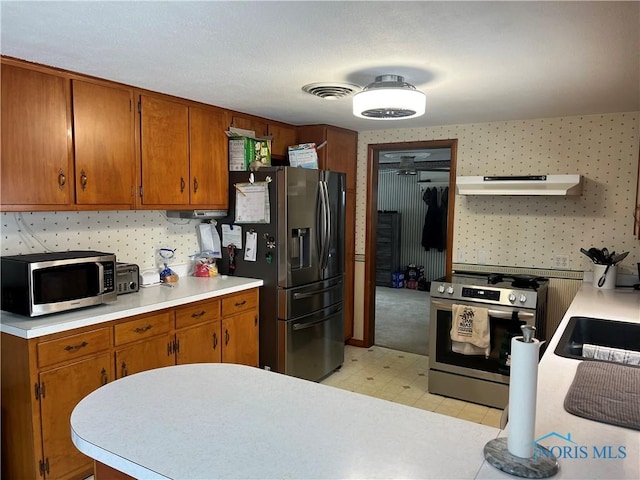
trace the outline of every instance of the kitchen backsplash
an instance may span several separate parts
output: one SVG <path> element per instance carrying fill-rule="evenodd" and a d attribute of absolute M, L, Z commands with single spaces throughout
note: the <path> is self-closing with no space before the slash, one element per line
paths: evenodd
<path fill-rule="evenodd" d="M 167 219 L 164 211 L 139 211 L 38 212 L 2 213 L 2 238 L 1 249 L 3 255 L 50 251 L 77 250 L 95 250 L 115 253 L 118 261 L 137 263 L 141 269 L 152 268 L 157 265 L 156 251 L 160 248 L 165 247 L 176 249 L 172 263 L 187 263 L 189 255 L 199 251 L 196 229 L 200 220 Z"/>
<path fill-rule="evenodd" d="M 463 263 L 545 268 L 556 268 L 557 256 L 566 256 L 569 264 L 563 269 L 592 270 L 592 263 L 579 252 L 580 247 L 606 247 L 617 252 L 630 251 L 629 257 L 621 264 L 622 273 L 635 273 L 640 256 L 640 242 L 633 236 L 633 222 L 638 166 L 640 112 L 632 112 L 477 124 L 367 131 L 359 134 L 356 230 L 356 254 L 362 254 L 365 250 L 367 163 L 367 145 L 371 144 L 445 139 L 458 139 L 457 175 L 581 174 L 584 180 L 582 195 L 574 197 L 532 196 L 456 196 L 455 205 L 453 261 Z"/>

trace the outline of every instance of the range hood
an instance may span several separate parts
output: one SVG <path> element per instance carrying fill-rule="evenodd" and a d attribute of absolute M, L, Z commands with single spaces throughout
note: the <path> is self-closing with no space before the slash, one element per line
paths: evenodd
<path fill-rule="evenodd" d="M 581 175 L 568 174 L 564 175 L 538 175 L 516 176 L 457 176 L 456 181 L 456 194 L 461 195 L 540 195 L 557 196 L 580 195 L 582 188 Z"/>
<path fill-rule="evenodd" d="M 179 218 L 188 219 L 198 219 L 205 220 L 210 219 L 223 218 L 228 215 L 228 210 L 183 210 L 179 211 L 175 210 L 167 210 L 167 217 Z"/>

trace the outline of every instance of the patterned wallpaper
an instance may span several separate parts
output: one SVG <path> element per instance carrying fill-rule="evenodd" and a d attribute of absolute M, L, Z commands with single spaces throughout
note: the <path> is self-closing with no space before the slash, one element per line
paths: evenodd
<path fill-rule="evenodd" d="M 1 249 L 2 255 L 65 250 L 94 250 L 115 253 L 118 261 L 137 263 L 141 270 L 156 267 L 158 258 L 156 254 L 158 249 L 164 247 L 176 249 L 174 258 L 170 263 L 187 263 L 189 255 L 199 251 L 196 229 L 200 221 L 174 218 L 167 218 L 164 211 L 141 211 L 48 212 L 2 213 Z"/>
<path fill-rule="evenodd" d="M 554 268 L 554 256 L 568 256 L 568 270 L 592 270 L 592 263 L 579 251 L 580 247 L 606 247 L 617 252 L 630 251 L 629 257 L 619 266 L 621 273 L 637 273 L 636 263 L 640 261 L 640 242 L 633 236 L 633 216 L 638 168 L 640 112 L 611 114 L 448 126 L 414 129 L 394 129 L 363 132 L 359 134 L 356 245 L 356 254 L 363 254 L 365 250 L 367 151 L 368 144 L 447 139 L 458 139 L 457 175 L 562 174 L 582 174 L 584 183 L 582 195 L 574 197 L 518 196 L 456 196 L 455 206 L 453 262 L 524 267 Z"/>

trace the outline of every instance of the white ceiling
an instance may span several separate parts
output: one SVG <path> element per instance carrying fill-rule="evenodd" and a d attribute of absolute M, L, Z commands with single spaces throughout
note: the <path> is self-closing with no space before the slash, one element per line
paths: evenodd
<path fill-rule="evenodd" d="M 99 2 L 16 2 L 1 0 L 1 53 L 294 124 L 326 123 L 362 131 L 384 128 L 402 128 L 640 110 L 640 2 L 264 2 Z M 300 91 L 303 85 L 314 82 L 350 82 L 364 87 L 380 74 L 399 74 L 427 94 L 427 114 L 418 119 L 385 121 L 355 118 L 351 112 L 351 97 L 329 102 Z"/>

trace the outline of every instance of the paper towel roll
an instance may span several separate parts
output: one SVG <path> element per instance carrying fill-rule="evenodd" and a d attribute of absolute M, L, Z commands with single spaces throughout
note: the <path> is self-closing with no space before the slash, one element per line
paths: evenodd
<path fill-rule="evenodd" d="M 537 385 L 539 350 L 541 343 L 537 338 L 528 343 L 523 341 L 523 336 L 512 338 L 511 347 L 510 382 L 509 391 L 508 450 L 511 454 L 523 458 L 532 458 L 534 451 L 534 443 Z"/>

